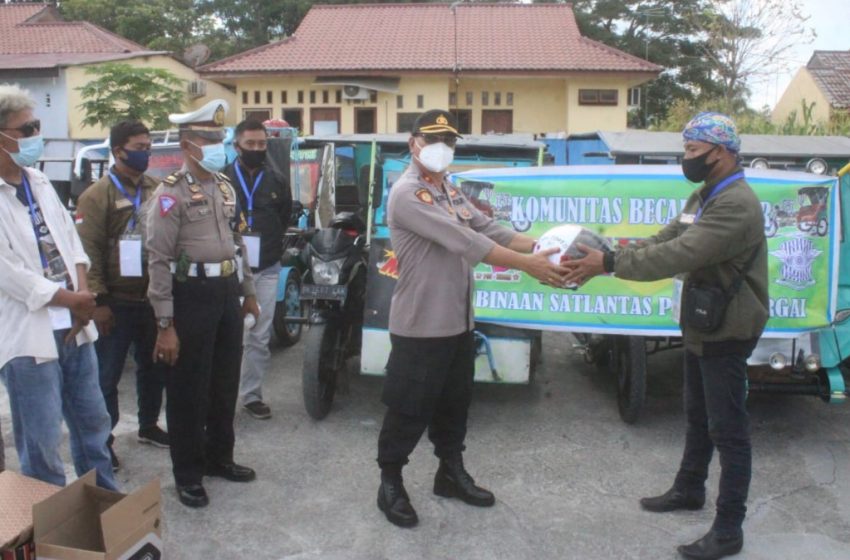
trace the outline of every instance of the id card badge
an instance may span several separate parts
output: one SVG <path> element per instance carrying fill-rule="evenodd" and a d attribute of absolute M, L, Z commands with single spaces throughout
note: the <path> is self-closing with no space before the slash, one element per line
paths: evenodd
<path fill-rule="evenodd" d="M 141 277 L 143 274 L 142 259 L 142 241 L 140 235 L 126 234 L 119 239 L 119 255 L 120 273 L 122 277 Z"/>
<path fill-rule="evenodd" d="M 673 278 L 673 285 L 671 307 L 671 317 L 677 324 L 681 324 L 681 314 L 683 290 L 684 286 L 684 279 L 678 276 Z"/>
<path fill-rule="evenodd" d="M 246 248 L 248 260 L 248 265 L 253 268 L 259 267 L 260 259 L 261 237 L 254 234 L 243 234 L 242 238 Z"/>
<path fill-rule="evenodd" d="M 70 309 L 64 307 L 52 306 L 48 306 L 48 310 L 53 331 L 70 329 L 72 326 L 72 318 Z M 66 281 L 57 282 L 60 288 L 67 288 Z"/>

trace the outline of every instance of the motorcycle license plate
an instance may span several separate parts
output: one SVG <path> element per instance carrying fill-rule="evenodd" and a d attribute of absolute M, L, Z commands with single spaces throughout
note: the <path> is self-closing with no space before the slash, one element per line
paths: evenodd
<path fill-rule="evenodd" d="M 301 288 L 300 298 L 303 300 L 314 300 L 318 299 L 325 300 L 333 300 L 344 301 L 347 294 L 347 286 L 343 285 L 318 285 L 304 284 Z"/>

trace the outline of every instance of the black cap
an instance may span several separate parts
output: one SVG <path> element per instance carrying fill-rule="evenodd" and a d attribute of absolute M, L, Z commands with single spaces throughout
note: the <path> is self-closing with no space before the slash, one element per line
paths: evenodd
<path fill-rule="evenodd" d="M 420 134 L 452 134 L 458 137 L 461 137 L 457 130 L 457 123 L 454 115 L 447 111 L 435 109 L 424 112 L 415 120 L 411 134 L 413 135 Z"/>

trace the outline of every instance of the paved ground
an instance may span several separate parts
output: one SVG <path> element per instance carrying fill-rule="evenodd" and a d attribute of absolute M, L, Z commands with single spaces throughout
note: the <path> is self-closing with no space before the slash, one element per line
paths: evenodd
<path fill-rule="evenodd" d="M 680 404 L 680 353 L 652 357 L 648 402 L 642 421 L 631 427 L 620 422 L 611 379 L 584 364 L 565 334 L 544 337 L 544 360 L 531 387 L 477 386 L 471 417 L 466 460 L 475 478 L 497 494 L 497 506 L 483 510 L 431 495 L 430 487 L 436 464 L 429 442 L 422 441 L 405 473 L 407 486 L 422 521 L 411 531 L 389 525 L 375 507 L 378 473 L 373 459 L 383 408 L 379 403 L 380 379 L 353 377 L 350 395 L 339 397 L 329 418 L 317 423 L 306 417 L 300 395 L 301 346 L 274 350 L 274 366 L 265 391 L 275 417 L 259 422 L 240 412 L 237 417 L 237 458 L 258 470 L 259 481 L 244 485 L 209 479 L 210 508 L 190 512 L 176 501 L 167 452 L 136 443 L 133 375 L 129 370 L 122 385 L 122 416 L 116 448 L 125 465 L 118 475 L 127 490 L 156 477 L 162 478 L 167 556 L 170 560 L 220 557 L 299 560 L 444 559 L 594 559 L 676 559 L 675 546 L 699 538 L 712 522 L 718 463 L 713 464 L 708 506 L 702 512 L 659 515 L 640 511 L 637 498 L 666 490 L 672 479 L 683 445 L 683 417 Z M 770 397 L 752 396 L 754 473 L 742 560 L 850 560 L 850 406 L 832 408 L 810 397 Z M 17 468 L 6 397 L 0 388 L 0 414 L 10 468 Z"/>

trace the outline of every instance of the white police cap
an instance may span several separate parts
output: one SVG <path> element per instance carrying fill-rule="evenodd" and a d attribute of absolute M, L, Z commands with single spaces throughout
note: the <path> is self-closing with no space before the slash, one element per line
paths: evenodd
<path fill-rule="evenodd" d="M 169 114 L 169 121 L 173 124 L 179 125 L 179 129 L 185 129 L 201 131 L 220 131 L 224 125 L 226 115 L 230 105 L 224 99 L 214 99 L 195 111 L 186 113 L 174 114 Z"/>

